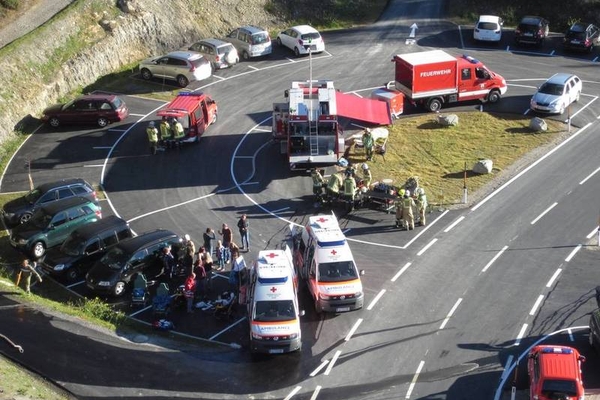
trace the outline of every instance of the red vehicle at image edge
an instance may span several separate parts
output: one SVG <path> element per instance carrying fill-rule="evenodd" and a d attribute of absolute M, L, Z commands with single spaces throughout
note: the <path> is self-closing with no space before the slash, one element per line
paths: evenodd
<path fill-rule="evenodd" d="M 480 100 L 492 103 L 496 103 L 507 90 L 507 86 L 504 78 L 488 69 L 479 61 L 469 56 L 455 57 L 441 50 L 428 51 L 396 55 L 392 60 L 395 64 L 395 89 L 401 92 L 411 101 L 422 105 L 430 111 L 435 112 L 439 111 L 444 103 L 449 103 L 472 100 Z"/>
<path fill-rule="evenodd" d="M 577 349 L 565 346 L 551 345 L 538 345 L 531 349 L 528 355 L 527 362 L 528 373 L 530 381 L 530 399 L 535 400 L 552 400 L 556 399 L 573 400 L 584 400 L 584 390 L 581 371 L 581 363 L 585 361 L 585 357 L 580 355 Z"/>
<path fill-rule="evenodd" d="M 209 125 L 214 124 L 217 120 L 218 109 L 215 101 L 207 95 L 203 93 L 180 92 L 172 101 L 163 108 L 157 112 L 157 116 L 167 118 L 178 118 L 184 129 L 185 133 L 185 137 L 184 142 L 197 142 Z"/>

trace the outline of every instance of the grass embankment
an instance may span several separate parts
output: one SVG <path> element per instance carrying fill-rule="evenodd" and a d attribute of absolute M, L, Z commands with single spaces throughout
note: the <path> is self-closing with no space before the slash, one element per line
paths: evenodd
<path fill-rule="evenodd" d="M 429 202 L 448 205 L 461 201 L 463 192 L 465 163 L 467 171 L 466 183 L 469 193 L 473 193 L 495 178 L 499 173 L 532 150 L 549 143 L 566 129 L 565 125 L 556 121 L 548 120 L 548 131 L 535 133 L 528 128 L 530 118 L 505 114 L 492 114 L 481 112 L 458 113 L 460 123 L 454 127 L 444 127 L 438 124 L 434 114 L 400 119 L 391 127 L 385 155 L 376 155 L 373 162 L 368 163 L 372 171 L 374 180 L 392 179 L 394 185 L 402 186 L 410 176 L 418 176 L 420 185 L 425 188 Z M 491 159 L 495 165 L 492 174 L 481 175 L 470 172 L 473 166 L 479 159 Z M 352 163 L 365 162 L 364 150 L 351 147 L 348 160 Z"/>

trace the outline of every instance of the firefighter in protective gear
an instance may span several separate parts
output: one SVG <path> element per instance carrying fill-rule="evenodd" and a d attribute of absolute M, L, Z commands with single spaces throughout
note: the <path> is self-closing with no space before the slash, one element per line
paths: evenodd
<path fill-rule="evenodd" d="M 321 198 L 323 193 L 323 189 L 325 185 L 324 179 L 321 173 L 317 168 L 313 168 L 311 171 L 311 177 L 313 181 L 313 192 L 315 196 L 319 199 Z"/>
<path fill-rule="evenodd" d="M 373 137 L 369 128 L 366 128 L 362 136 L 362 142 L 366 153 L 367 161 L 372 161 L 374 145 L 374 141 Z"/>
<path fill-rule="evenodd" d="M 406 189 L 404 196 L 402 200 L 402 218 L 404 222 L 404 227 L 408 230 L 414 230 L 414 211 L 413 211 L 416 206 L 414 201 L 410 195 L 410 191 Z"/>
<path fill-rule="evenodd" d="M 355 179 L 352 174 L 348 173 L 345 178 L 343 187 L 344 191 L 344 198 L 349 202 L 351 210 L 354 209 L 354 205 L 357 187 Z"/>
<path fill-rule="evenodd" d="M 427 206 L 428 204 L 424 189 L 422 188 L 418 188 L 416 192 L 417 196 L 416 203 L 419 215 L 419 222 L 421 226 L 425 226 L 426 224 L 426 219 L 425 215 Z"/>
<path fill-rule="evenodd" d="M 179 119 L 175 118 L 174 118 L 171 126 L 171 130 L 173 135 L 173 139 L 176 145 L 180 145 L 185 136 L 184 129 Z"/>
<path fill-rule="evenodd" d="M 342 185 L 342 180 L 341 173 L 337 172 L 339 173 L 333 173 L 330 177 L 327 186 L 327 194 L 332 197 L 338 197 L 339 195 L 339 190 Z"/>
<path fill-rule="evenodd" d="M 171 147 L 172 143 L 172 135 L 171 128 L 165 116 L 163 118 L 159 126 L 160 130 L 160 139 L 164 147 Z"/>
<path fill-rule="evenodd" d="M 155 128 L 155 123 L 154 121 L 150 121 L 146 130 L 149 142 L 151 154 L 155 155 L 157 151 L 158 141 L 158 131 L 156 127 Z"/>
<path fill-rule="evenodd" d="M 363 185 L 367 188 L 369 188 L 372 180 L 372 174 L 367 163 L 363 163 L 362 165 L 363 177 Z"/>

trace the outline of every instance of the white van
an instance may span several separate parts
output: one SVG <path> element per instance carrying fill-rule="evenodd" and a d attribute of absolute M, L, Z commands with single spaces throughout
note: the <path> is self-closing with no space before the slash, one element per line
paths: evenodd
<path fill-rule="evenodd" d="M 247 304 L 250 329 L 250 349 L 252 353 L 261 353 L 276 354 L 296 351 L 301 349 L 300 317 L 305 313 L 299 309 L 297 294 L 297 277 L 293 265 L 291 250 L 286 246 L 286 250 L 264 250 L 260 252 L 250 271 L 250 280 L 249 295 Z"/>
<path fill-rule="evenodd" d="M 306 281 L 309 290 L 313 298 L 317 314 L 323 311 L 330 312 L 344 312 L 363 308 L 364 297 L 360 275 L 354 260 L 351 250 L 343 233 L 340 228 L 336 216 L 332 215 L 325 215 L 311 216 L 307 225 L 303 228 L 295 229 L 293 233 L 295 250 L 294 255 L 295 266 L 300 272 L 301 277 Z"/>

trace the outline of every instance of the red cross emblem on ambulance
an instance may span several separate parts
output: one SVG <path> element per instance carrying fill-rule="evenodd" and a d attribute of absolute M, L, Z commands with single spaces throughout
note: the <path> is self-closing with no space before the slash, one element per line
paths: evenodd
<path fill-rule="evenodd" d="M 277 288 L 275 287 L 273 287 L 269 290 L 273 293 L 275 293 L 277 290 Z"/>
<path fill-rule="evenodd" d="M 331 253 L 334 257 L 337 253 L 338 252 L 334 249 L 332 249 Z"/>
<path fill-rule="evenodd" d="M 317 220 L 317 221 L 322 223 L 327 221 L 329 219 L 327 219 L 323 217 L 322 217 Z"/>
<path fill-rule="evenodd" d="M 272 252 L 272 253 L 265 255 L 270 258 L 274 258 L 277 257 L 277 254 L 276 254 Z"/>

